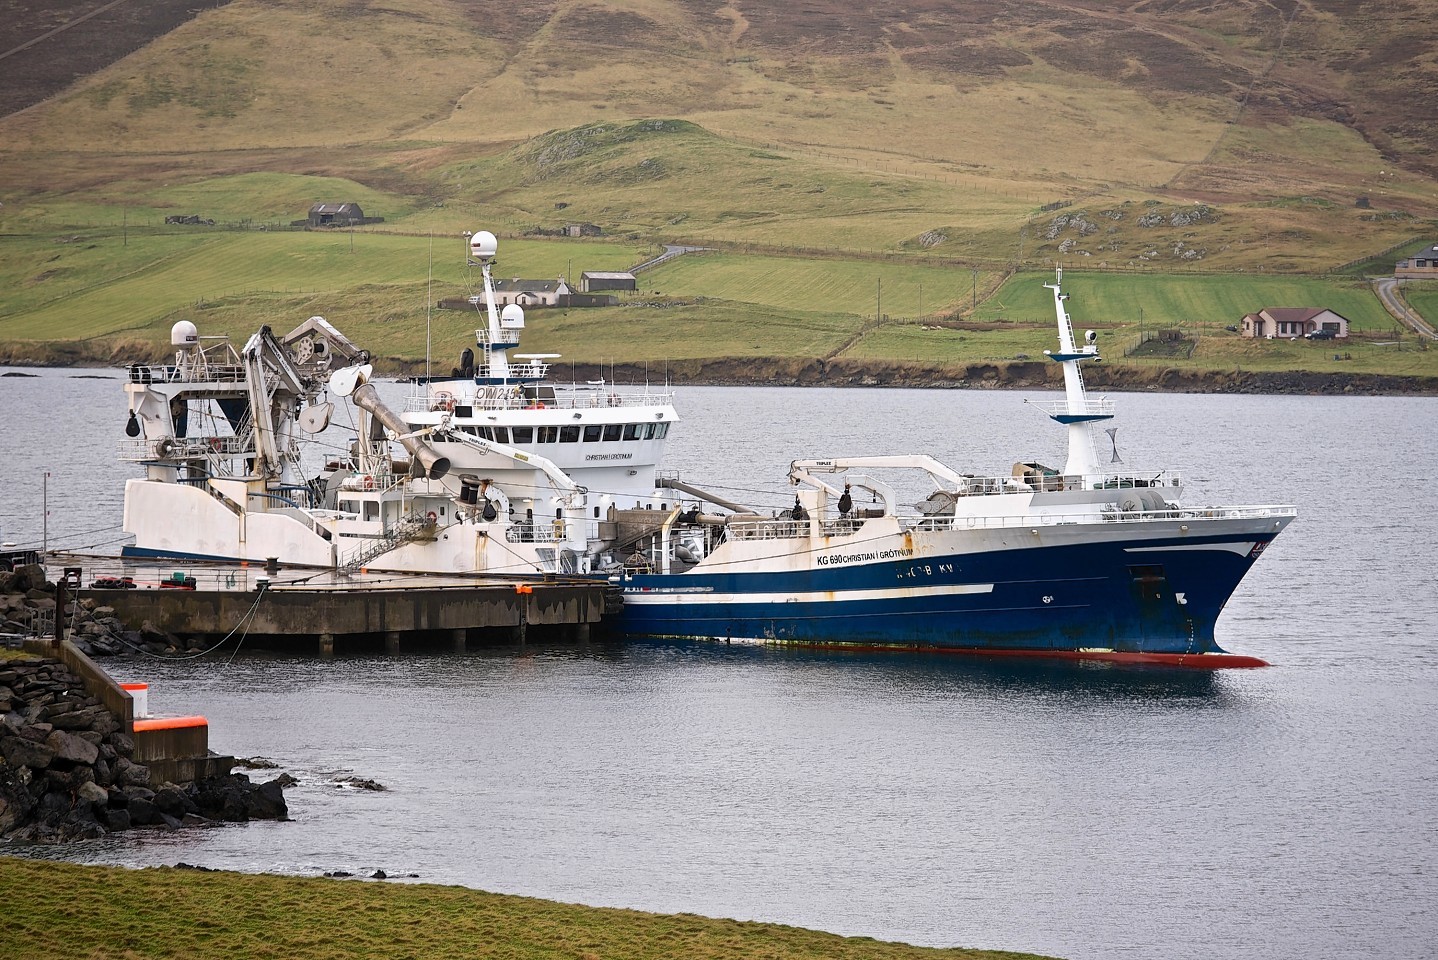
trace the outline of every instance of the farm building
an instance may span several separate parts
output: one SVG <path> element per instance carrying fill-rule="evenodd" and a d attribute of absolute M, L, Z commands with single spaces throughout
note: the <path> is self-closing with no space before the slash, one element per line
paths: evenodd
<path fill-rule="evenodd" d="M 630 272 L 609 272 L 587 271 L 581 274 L 581 291 L 585 292 L 614 291 L 637 291 L 637 278 Z"/>
<path fill-rule="evenodd" d="M 1349 333 L 1349 320 L 1329 308 L 1281 308 L 1269 307 L 1243 317 L 1241 330 L 1242 336 L 1252 338 L 1279 338 L 1302 337 L 1317 333 L 1324 333 L 1326 338 L 1345 339 Z"/>
<path fill-rule="evenodd" d="M 495 300 L 497 305 L 502 306 L 514 303 L 523 307 L 540 306 L 554 306 L 560 303 L 560 298 L 569 296 L 573 292 L 571 287 L 561 278 L 551 281 L 515 279 L 499 280 L 494 282 Z"/>
<path fill-rule="evenodd" d="M 311 206 L 307 219 L 292 223 L 297 226 L 324 227 L 352 226 L 383 222 L 384 217 L 366 217 L 358 204 L 354 202 L 320 202 Z"/>
<path fill-rule="evenodd" d="M 1395 267 L 1394 277 L 1400 279 L 1438 279 L 1438 244 L 1434 244 L 1406 259 L 1398 261 Z"/>
<path fill-rule="evenodd" d="M 602 235 L 602 229 L 597 225 L 590 223 L 573 223 L 565 226 L 563 230 L 564 235 L 571 237 L 596 237 Z"/>

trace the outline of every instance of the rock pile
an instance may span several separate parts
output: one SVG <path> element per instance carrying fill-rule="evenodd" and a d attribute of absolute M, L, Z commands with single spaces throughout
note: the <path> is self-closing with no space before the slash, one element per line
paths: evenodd
<path fill-rule="evenodd" d="M 0 572 L 0 634 L 23 636 L 51 636 L 56 616 L 66 616 L 67 634 L 83 652 L 90 656 L 110 656 L 131 650 L 142 639 L 138 633 L 128 632 L 109 607 L 99 606 L 92 600 L 81 600 L 77 608 L 70 602 L 62 615 L 56 608 L 56 585 L 46 578 L 45 568 L 37 564 L 23 565 L 12 572 Z"/>
<path fill-rule="evenodd" d="M 66 635 L 83 653 L 93 658 L 139 653 L 149 653 L 158 656 L 197 651 L 203 646 L 198 638 L 182 638 L 156 628 L 148 621 L 141 624 L 139 630 L 131 629 L 117 618 L 113 608 L 96 602 L 82 591 L 77 605 L 73 599 L 65 605 Z M 56 585 L 47 578 L 43 566 L 31 564 L 19 567 L 13 572 L 0 571 L 0 634 L 18 637 L 33 636 L 52 637 L 56 610 Z"/>
<path fill-rule="evenodd" d="M 280 781 L 255 786 L 241 773 L 214 777 L 188 784 L 152 784 L 149 768 L 132 760 L 134 744 L 117 717 L 85 690 L 81 682 L 60 660 L 0 655 L 0 838 L 45 843 L 90 839 L 141 825 L 169 829 L 216 820 L 285 819 L 287 810 Z"/>

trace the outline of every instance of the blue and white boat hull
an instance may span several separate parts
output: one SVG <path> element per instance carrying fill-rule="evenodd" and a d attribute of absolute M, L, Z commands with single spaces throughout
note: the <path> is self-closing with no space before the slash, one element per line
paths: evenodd
<path fill-rule="evenodd" d="M 768 540 L 769 557 L 752 556 L 727 562 L 722 551 L 684 573 L 641 574 L 625 578 L 621 628 L 628 636 L 710 638 L 725 641 L 1086 656 L 1102 659 L 1158 660 L 1224 653 L 1213 638 L 1217 616 L 1259 554 L 1293 516 L 1256 507 L 1250 517 L 1080 523 L 995 530 L 893 530 L 884 537 L 865 536 L 868 525 L 850 537 L 789 541 L 781 552 Z"/>

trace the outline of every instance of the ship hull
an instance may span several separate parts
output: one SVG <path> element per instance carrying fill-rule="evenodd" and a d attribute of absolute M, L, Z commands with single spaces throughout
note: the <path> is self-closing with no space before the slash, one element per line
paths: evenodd
<path fill-rule="evenodd" d="M 1177 662 L 1188 657 L 1197 665 L 1250 666 L 1262 661 L 1225 654 L 1215 641 L 1213 626 L 1227 601 L 1282 523 L 1251 521 L 1216 521 L 1206 533 L 1173 524 L 1086 536 L 1080 532 L 1045 531 L 1050 542 L 1022 544 L 1024 532 L 1015 531 L 1004 544 L 966 542 L 962 534 L 910 532 L 883 543 L 870 540 L 862 554 L 824 546 L 781 557 L 736 573 L 706 572 L 702 563 L 686 573 L 633 576 L 625 581 L 622 631 L 632 637 L 678 637 L 821 646 L 939 650 L 991 654 L 1071 656 L 1134 662 Z M 841 562 L 855 556 L 876 559 Z"/>

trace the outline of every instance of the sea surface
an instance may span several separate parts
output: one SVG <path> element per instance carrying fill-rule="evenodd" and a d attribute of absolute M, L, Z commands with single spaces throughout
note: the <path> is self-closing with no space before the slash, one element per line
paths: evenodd
<path fill-rule="evenodd" d="M 1117 450 L 1134 470 L 1181 470 L 1189 503 L 1297 504 L 1300 519 L 1267 550 L 1217 626 L 1223 647 L 1272 661 L 1270 669 L 1213 672 L 911 655 L 850 655 L 697 644 L 621 645 L 319 659 L 280 657 L 229 647 L 195 661 L 126 660 L 115 672 L 150 682 L 153 709 L 209 716 L 215 750 L 274 761 L 301 781 L 287 792 L 293 820 L 107 839 L 33 854 L 132 867 L 176 863 L 304 875 L 337 870 L 417 875 L 420 880 L 590 904 L 770 921 L 912 943 L 1026 950 L 1074 958 L 1438 957 L 1438 439 L 1438 399 L 1119 394 Z M 1017 392 L 680 387 L 668 463 L 687 479 L 769 507 L 792 502 L 783 481 L 792 458 L 927 451 L 964 472 L 1005 473 L 1017 459 L 1063 465 L 1064 436 Z M 0 540 L 114 551 L 121 541 L 121 483 L 134 470 L 113 459 L 126 419 L 119 371 L 28 370 L 35 378 L 0 377 Z M 345 776 L 377 780 L 383 792 L 341 785 Z"/>

